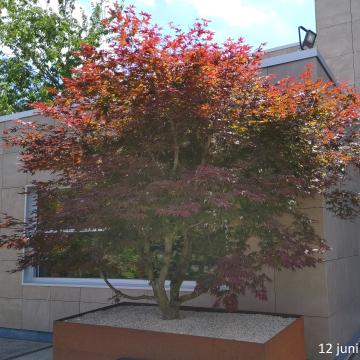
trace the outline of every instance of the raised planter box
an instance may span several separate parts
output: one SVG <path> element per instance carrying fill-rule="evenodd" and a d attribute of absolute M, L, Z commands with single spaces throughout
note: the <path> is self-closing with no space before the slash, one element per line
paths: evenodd
<path fill-rule="evenodd" d="M 100 325 L 85 323 L 89 317 L 102 317 L 106 311 L 116 311 L 116 306 L 137 306 L 133 304 L 125 303 L 81 314 L 54 322 L 54 360 L 117 360 L 123 358 L 141 360 L 264 360 L 305 360 L 304 339 L 304 325 L 302 317 L 280 315 L 284 317 L 293 318 L 286 327 L 266 341 L 259 342 L 243 341 L 205 336 L 197 336 L 168 332 L 137 329 L 127 327 Z M 191 311 L 211 313 L 218 312 L 213 309 L 203 308 L 183 307 L 183 311 Z M 278 317 L 278 314 L 260 314 Z M 251 314 L 242 312 L 238 314 Z M 259 313 L 253 313 L 256 317 Z"/>

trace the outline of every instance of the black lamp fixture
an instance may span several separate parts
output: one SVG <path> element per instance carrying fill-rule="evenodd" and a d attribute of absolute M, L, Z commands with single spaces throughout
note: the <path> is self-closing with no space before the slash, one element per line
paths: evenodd
<path fill-rule="evenodd" d="M 316 40 L 317 34 L 311 30 L 309 30 L 302 26 L 299 26 L 298 28 L 299 42 L 301 50 L 305 50 L 305 48 L 313 48 Z M 302 39 L 301 34 L 301 30 L 306 33 L 304 39 Z"/>

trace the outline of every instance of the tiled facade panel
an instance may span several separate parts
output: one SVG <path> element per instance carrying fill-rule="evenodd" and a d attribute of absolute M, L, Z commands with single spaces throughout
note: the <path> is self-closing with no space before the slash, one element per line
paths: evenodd
<path fill-rule="evenodd" d="M 326 281 L 329 303 L 329 319 L 328 323 L 329 341 L 334 344 L 339 343 L 346 344 L 360 328 L 360 284 L 359 280 L 360 270 L 360 258 L 359 254 L 360 238 L 360 220 L 350 222 L 338 219 L 328 212 L 324 212 L 324 219 L 325 237 L 333 250 L 327 254 L 326 269 Z M 360 0 L 315 0 L 318 38 L 317 45 L 326 62 L 330 67 L 337 81 L 346 82 L 360 90 Z M 360 191 L 360 181 L 359 174 L 352 171 L 352 180 L 343 186 L 350 189 Z"/>

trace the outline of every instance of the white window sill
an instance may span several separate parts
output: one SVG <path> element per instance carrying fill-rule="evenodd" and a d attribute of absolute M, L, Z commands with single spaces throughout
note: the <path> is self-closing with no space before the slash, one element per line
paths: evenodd
<path fill-rule="evenodd" d="M 103 279 L 97 278 L 67 278 L 45 277 L 30 277 L 24 271 L 22 285 L 27 286 L 52 286 L 75 287 L 82 287 L 105 288 L 109 288 L 106 284 Z M 119 279 L 108 279 L 114 287 L 124 289 L 131 289 L 152 290 L 152 289 L 147 280 Z M 181 291 L 193 291 L 195 285 L 195 281 L 184 281 L 181 287 Z M 166 284 L 166 288 L 169 288 L 169 283 L 167 280 Z"/>

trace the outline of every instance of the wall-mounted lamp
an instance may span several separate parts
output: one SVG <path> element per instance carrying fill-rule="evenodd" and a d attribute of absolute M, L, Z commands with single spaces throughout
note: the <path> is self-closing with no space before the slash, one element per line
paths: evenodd
<path fill-rule="evenodd" d="M 300 48 L 303 50 L 305 50 L 305 48 L 313 48 L 316 40 L 317 34 L 311 30 L 309 30 L 303 27 L 304 26 L 299 26 L 298 29 L 299 40 Z M 302 39 L 301 34 L 301 30 L 305 32 L 305 36 L 304 39 Z"/>

